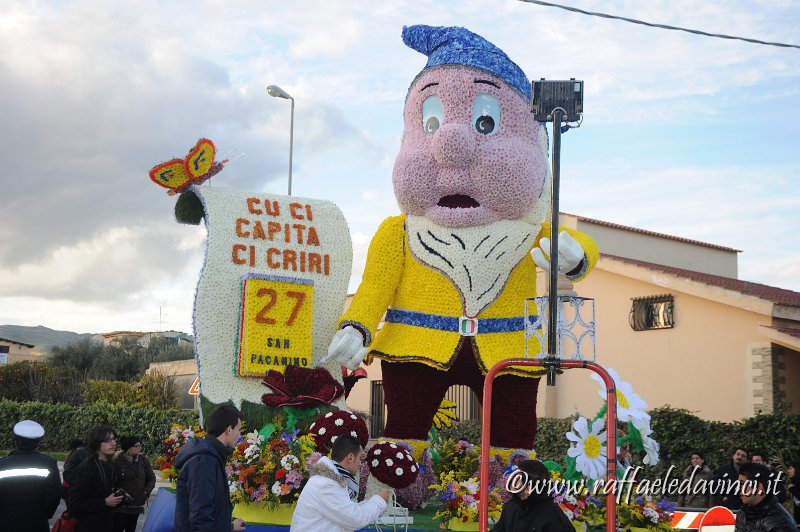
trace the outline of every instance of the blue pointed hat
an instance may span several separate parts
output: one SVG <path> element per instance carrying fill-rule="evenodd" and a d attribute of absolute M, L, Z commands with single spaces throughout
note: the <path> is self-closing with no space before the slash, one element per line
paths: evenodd
<path fill-rule="evenodd" d="M 428 62 L 423 70 L 440 65 L 464 65 L 482 69 L 498 76 L 518 90 L 529 100 L 531 95 L 531 88 L 529 80 L 520 67 L 513 62 L 503 51 L 482 37 L 462 27 L 449 27 L 418 25 L 404 26 L 402 33 L 403 42 L 411 48 L 428 56 Z"/>

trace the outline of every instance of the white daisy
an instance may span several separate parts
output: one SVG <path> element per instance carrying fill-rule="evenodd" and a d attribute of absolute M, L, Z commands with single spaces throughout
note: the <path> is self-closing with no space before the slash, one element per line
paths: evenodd
<path fill-rule="evenodd" d="M 638 394 L 635 393 L 630 383 L 624 382 L 614 368 L 609 368 L 609 373 L 613 379 L 616 386 L 617 408 L 617 417 L 619 421 L 624 422 L 632 421 L 637 428 L 646 421 L 649 424 L 650 415 L 645 411 L 647 405 Z M 601 386 L 599 392 L 600 397 L 605 400 L 607 398 L 605 384 L 600 376 L 593 373 L 590 377 L 599 382 Z"/>
<path fill-rule="evenodd" d="M 403 469 L 399 467 L 395 470 L 397 476 L 402 476 L 403 474 Z"/>
<path fill-rule="evenodd" d="M 336 426 L 341 426 L 344 424 L 344 420 L 340 418 L 338 419 L 336 419 L 334 423 L 335 423 Z"/>
<path fill-rule="evenodd" d="M 634 420 L 634 426 L 640 433 L 643 438 L 652 434 L 652 429 L 650 425 L 651 417 L 645 413 L 645 416 L 637 420 Z"/>
<path fill-rule="evenodd" d="M 607 436 L 604 430 L 604 419 L 598 419 L 593 423 L 590 432 L 587 419 L 580 416 L 573 424 L 573 432 L 566 433 L 567 439 L 576 444 L 567 451 L 568 456 L 576 458 L 576 469 L 585 476 L 597 480 L 603 480 L 606 475 L 607 460 L 605 443 Z"/>
<path fill-rule="evenodd" d="M 642 439 L 643 445 L 646 455 L 643 459 L 643 463 L 650 466 L 654 466 L 658 464 L 660 447 L 658 442 L 646 435 L 642 434 Z"/>

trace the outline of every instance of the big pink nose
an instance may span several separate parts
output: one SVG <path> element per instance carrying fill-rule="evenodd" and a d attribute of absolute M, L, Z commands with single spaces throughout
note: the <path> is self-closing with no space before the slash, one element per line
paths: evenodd
<path fill-rule="evenodd" d="M 433 154 L 439 164 L 443 166 L 456 168 L 469 166 L 474 161 L 476 142 L 471 128 L 465 125 L 456 123 L 443 124 L 434 135 L 433 144 Z"/>

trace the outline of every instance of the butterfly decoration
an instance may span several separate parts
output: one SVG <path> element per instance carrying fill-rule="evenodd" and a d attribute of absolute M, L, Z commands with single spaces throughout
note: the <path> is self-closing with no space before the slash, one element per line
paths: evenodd
<path fill-rule="evenodd" d="M 157 184 L 168 189 L 167 194 L 172 195 L 180 193 L 195 184 L 201 184 L 221 171 L 230 160 L 215 161 L 216 149 L 214 143 L 209 139 L 201 138 L 184 159 L 176 158 L 153 167 L 149 173 L 150 179 Z"/>

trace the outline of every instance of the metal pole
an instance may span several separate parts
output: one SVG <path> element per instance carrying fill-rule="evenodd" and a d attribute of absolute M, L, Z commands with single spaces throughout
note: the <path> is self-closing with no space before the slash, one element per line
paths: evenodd
<path fill-rule="evenodd" d="M 560 368 L 586 368 L 600 375 L 605 385 L 607 406 L 606 414 L 607 486 L 615 486 L 616 476 L 616 414 L 617 410 L 616 387 L 612 377 L 603 367 L 595 363 L 586 361 L 560 361 Z M 498 373 L 509 366 L 536 366 L 547 367 L 549 363 L 547 358 L 535 359 L 509 359 L 499 362 L 492 367 L 485 378 L 483 391 L 482 416 L 480 474 L 479 479 L 489 479 L 492 396 L 493 382 Z M 488 532 L 488 482 L 480 481 L 479 488 L 479 532 Z M 613 491 L 606 493 L 606 532 L 616 532 L 616 495 Z"/>
<path fill-rule="evenodd" d="M 288 195 L 291 196 L 292 194 L 292 167 L 293 145 L 293 133 L 294 111 L 295 102 L 294 98 L 290 97 L 291 103 L 290 133 L 289 160 L 288 188 Z"/>
<path fill-rule="evenodd" d="M 558 337 L 557 333 L 558 317 L 558 295 L 557 291 L 558 275 L 558 243 L 559 221 L 560 158 L 561 136 L 561 122 L 563 109 L 557 107 L 553 112 L 553 169 L 551 206 L 550 259 L 549 293 L 548 304 L 549 311 L 548 326 L 548 342 L 547 353 L 551 363 L 547 376 L 547 386 L 555 386 L 555 360 L 558 355 Z"/>

